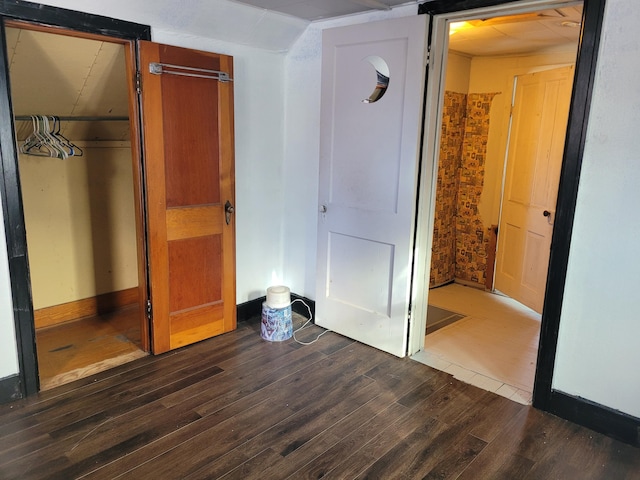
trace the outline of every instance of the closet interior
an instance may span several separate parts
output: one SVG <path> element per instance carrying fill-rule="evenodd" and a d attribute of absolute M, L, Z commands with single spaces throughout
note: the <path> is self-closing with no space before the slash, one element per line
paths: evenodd
<path fill-rule="evenodd" d="M 6 28 L 11 94 L 19 159 L 20 186 L 23 200 L 41 390 L 84 377 L 144 355 L 141 340 L 142 311 L 138 291 L 138 268 L 135 194 L 124 45 L 29 29 L 18 24 Z"/>

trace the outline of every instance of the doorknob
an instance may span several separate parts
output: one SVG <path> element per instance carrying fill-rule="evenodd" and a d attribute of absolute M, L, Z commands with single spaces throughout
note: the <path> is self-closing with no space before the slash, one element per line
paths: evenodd
<path fill-rule="evenodd" d="M 232 204 L 228 200 L 225 204 L 225 212 L 226 224 L 229 225 L 231 220 L 231 216 L 234 212 L 234 208 Z"/>
<path fill-rule="evenodd" d="M 552 216 L 551 215 L 551 212 L 547 210 L 544 210 L 543 212 L 543 216 L 548 217 Z"/>

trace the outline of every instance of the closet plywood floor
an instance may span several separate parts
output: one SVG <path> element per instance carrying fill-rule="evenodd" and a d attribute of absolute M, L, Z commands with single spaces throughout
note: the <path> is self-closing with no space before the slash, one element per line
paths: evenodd
<path fill-rule="evenodd" d="M 146 355 L 140 348 L 140 323 L 138 305 L 133 305 L 114 312 L 85 318 L 58 326 L 36 331 L 36 339 L 41 390 L 46 390 L 108 369 Z"/>

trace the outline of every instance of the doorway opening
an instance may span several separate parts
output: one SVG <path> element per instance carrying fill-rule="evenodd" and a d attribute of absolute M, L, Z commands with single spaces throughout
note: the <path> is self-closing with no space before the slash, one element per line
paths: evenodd
<path fill-rule="evenodd" d="M 547 5 L 543 10 L 516 11 L 492 17 L 490 12 L 484 12 L 480 20 L 477 13 L 457 17 L 449 25 L 448 52 L 443 61 L 443 74 L 439 94 L 441 118 L 438 153 L 434 158 L 440 163 L 434 174 L 434 227 L 428 300 L 432 321 L 427 308 L 427 324 L 424 348 L 416 358 L 474 384 L 524 403 L 530 403 L 535 373 L 540 323 L 553 217 L 542 216 L 543 210 L 554 212 L 571 90 L 572 69 L 564 97 L 567 109 L 551 127 L 545 124 L 540 138 L 554 138 L 553 152 L 542 156 L 547 168 L 553 159 L 557 168 L 537 178 L 530 174 L 542 166 L 526 165 L 521 159 L 536 155 L 519 148 L 518 155 L 513 154 L 517 145 L 537 146 L 539 140 L 518 140 L 525 131 L 534 136 L 534 108 L 528 108 L 521 116 L 522 132 L 515 129 L 518 108 L 514 102 L 529 76 L 535 77 L 575 64 L 583 5 L 573 2 Z M 507 221 L 504 206 L 511 192 L 528 194 L 533 190 L 540 189 L 542 180 L 548 192 L 539 213 L 547 226 L 548 239 L 524 238 L 530 246 L 538 241 L 538 256 L 525 253 L 522 242 L 514 247 L 507 233 L 514 229 Z M 511 298 L 498 291 L 505 279 L 494 282 L 494 271 L 503 274 L 510 266 L 522 264 L 527 257 L 529 262 L 525 272 L 527 281 L 537 272 L 542 297 L 533 302 L 525 295 L 510 290 Z M 545 99 L 555 88 L 539 89 Z M 523 99 L 530 102 L 535 95 L 529 89 Z M 520 203 L 536 203 L 522 198 Z"/>
<path fill-rule="evenodd" d="M 146 283 L 139 277 L 145 268 L 140 251 L 143 238 L 141 224 L 137 144 L 130 116 L 130 94 L 127 79 L 127 42 L 98 36 L 56 31 L 19 22 L 8 22 L 6 28 L 7 48 L 21 191 L 26 231 L 40 388 L 44 390 L 88 376 L 146 355 L 148 350 L 148 326 L 144 308 Z"/>

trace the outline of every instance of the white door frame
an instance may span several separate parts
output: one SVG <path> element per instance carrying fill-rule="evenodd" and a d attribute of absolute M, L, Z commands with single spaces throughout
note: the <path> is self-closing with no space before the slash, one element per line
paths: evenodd
<path fill-rule="evenodd" d="M 422 153 L 422 165 L 419 184 L 421 192 L 416 192 L 418 205 L 414 259 L 411 317 L 409 331 L 408 354 L 413 355 L 424 348 L 431 259 L 435 209 L 435 200 L 439 155 L 446 66 L 448 54 L 448 32 L 450 23 L 474 19 L 519 14 L 551 8 L 556 8 L 580 4 L 582 1 L 526 0 L 525 1 L 448 13 L 434 16 L 431 40 L 431 48 L 428 69 L 428 82 L 425 93 L 426 101 L 424 127 L 424 143 Z"/>

